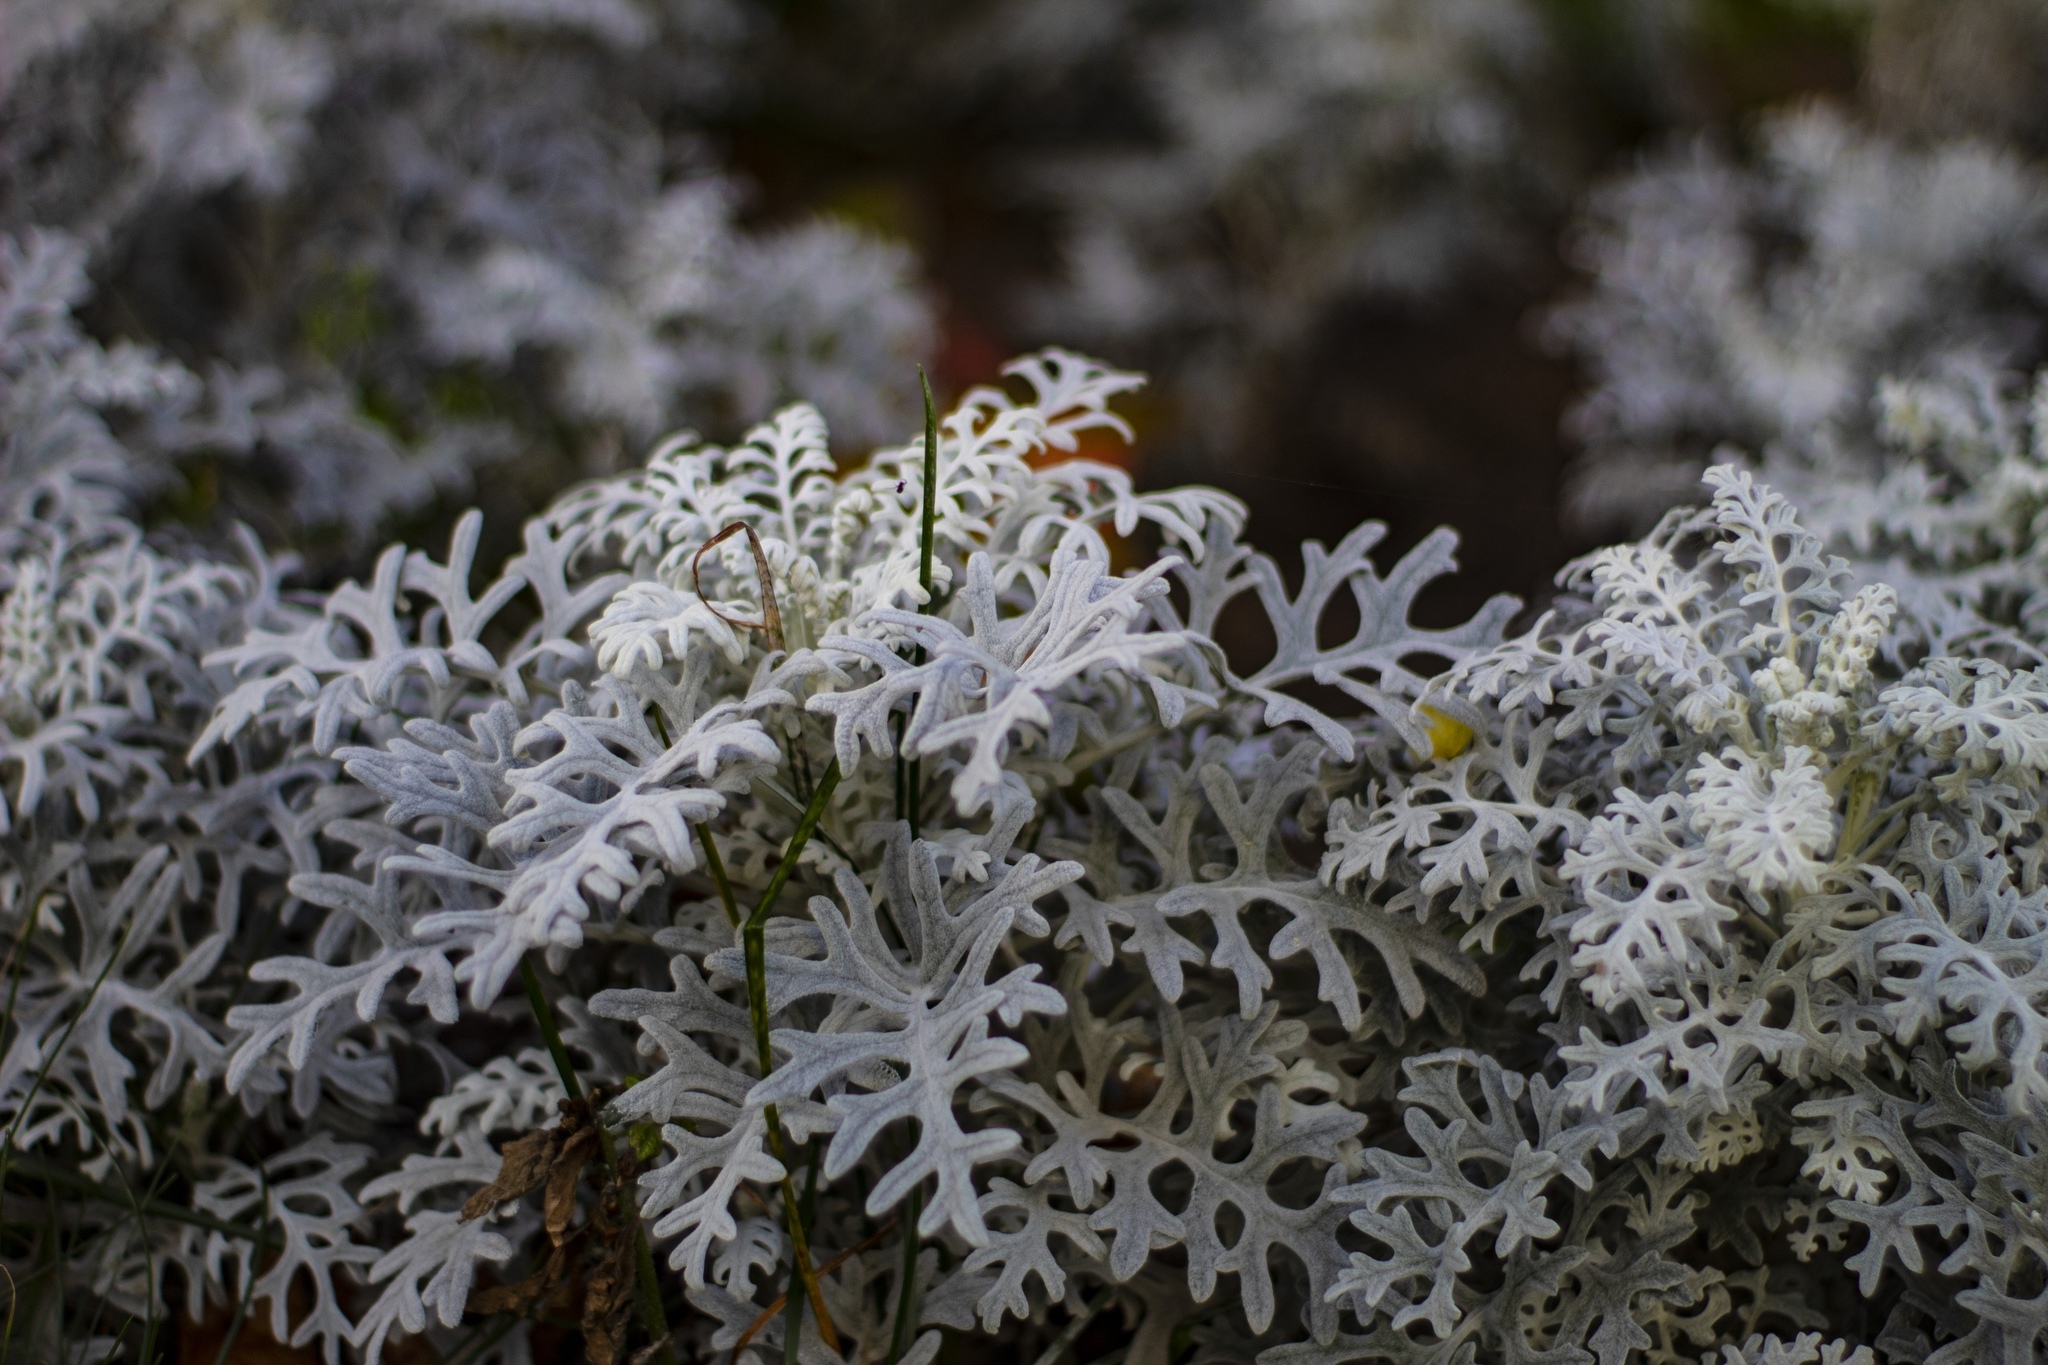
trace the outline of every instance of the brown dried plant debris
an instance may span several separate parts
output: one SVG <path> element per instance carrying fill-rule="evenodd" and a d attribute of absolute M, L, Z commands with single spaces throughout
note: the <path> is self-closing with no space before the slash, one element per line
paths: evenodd
<path fill-rule="evenodd" d="M 504 1146 L 499 1176 L 471 1196 L 461 1211 L 465 1221 L 480 1217 L 499 1205 L 542 1189 L 544 1220 L 554 1248 L 546 1261 L 521 1283 L 481 1288 L 472 1293 L 467 1307 L 477 1313 L 512 1312 L 526 1317 L 551 1304 L 567 1308 L 581 1292 L 580 1324 L 590 1365 L 611 1365 L 623 1355 L 637 1291 L 635 1249 L 628 1222 L 620 1215 L 619 1190 L 632 1188 L 639 1166 L 630 1151 L 618 1154 L 615 1178 L 599 1163 L 595 1197 L 588 1202 L 588 1215 L 582 1225 L 573 1227 L 579 1184 L 604 1152 L 595 1114 L 602 1096 L 560 1102 L 561 1123 L 514 1138 Z"/>
<path fill-rule="evenodd" d="M 559 1248 L 574 1211 L 574 1195 L 583 1167 L 600 1156 L 602 1148 L 594 1118 L 592 1099 L 566 1099 L 560 1102 L 561 1123 L 554 1127 L 535 1130 L 512 1140 L 503 1147 L 500 1173 L 491 1183 L 475 1191 L 460 1211 L 465 1222 L 479 1218 L 498 1205 L 518 1199 L 545 1184 L 544 1217 L 552 1242 Z"/>

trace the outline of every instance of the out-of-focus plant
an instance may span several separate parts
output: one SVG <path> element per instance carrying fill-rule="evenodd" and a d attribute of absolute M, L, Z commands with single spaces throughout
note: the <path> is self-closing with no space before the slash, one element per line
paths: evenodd
<path fill-rule="evenodd" d="M 703 129 L 745 92 L 760 16 L 738 0 L 373 3 L 344 0 L 255 7 L 157 0 L 128 6 L 11 6 L 0 43 L 0 231 L 63 230 L 88 252 L 102 326 L 157 339 L 191 370 L 178 448 L 191 487 L 173 506 L 189 518 L 248 519 L 274 540 L 339 526 L 352 546 L 368 544 L 390 513 L 416 511 L 442 490 L 461 498 L 476 466 L 521 455 L 546 478 L 597 467 L 684 421 L 735 433 L 799 393 L 823 406 L 849 442 L 875 442 L 912 415 L 890 384 L 931 346 L 931 319 L 906 250 L 826 219 L 750 233 L 736 221 L 744 196 Z"/>
<path fill-rule="evenodd" d="M 1016 303 L 1022 327 L 1141 359 L 1155 370 L 1175 418 L 1171 441 L 1213 459 L 1251 443 L 1271 386 L 1295 366 L 1336 312 L 1364 300 L 1431 299 L 1468 280 L 1524 269 L 1549 252 L 1549 235 L 1584 172 L 1573 107 L 1558 91 L 1563 69 L 1543 12 L 1521 0 L 1375 0 L 1339 5 L 1272 0 L 1240 5 L 1116 3 L 1090 7 L 1085 18 L 1057 0 L 1009 0 L 951 27 L 934 77 L 1057 118 L 1060 102 L 1098 110 L 1101 132 L 1033 137 L 1006 158 L 1006 194 L 1051 217 L 1059 265 Z"/>
<path fill-rule="evenodd" d="M 1830 108 L 1817 105 L 1774 117 L 1760 127 L 1757 155 L 1746 165 L 1696 142 L 1653 160 L 1595 197 L 1574 249 L 1595 280 L 1590 293 L 1552 314 L 1553 333 L 1586 358 L 1594 384 L 1569 421 L 1586 448 L 1568 494 L 1568 513 L 1590 527 L 1652 519 L 1685 492 L 1722 442 L 1755 452 L 1795 451 L 1833 460 L 1858 455 L 1873 472 L 1880 379 L 1936 380 L 1959 371 L 2029 365 L 2041 355 L 2040 313 L 2048 293 L 2048 185 L 2035 165 L 2014 152 L 1974 140 L 1915 145 L 1875 133 Z"/>

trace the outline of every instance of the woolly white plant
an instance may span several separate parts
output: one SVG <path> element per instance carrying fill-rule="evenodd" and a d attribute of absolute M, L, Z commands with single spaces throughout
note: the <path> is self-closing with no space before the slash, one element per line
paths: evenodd
<path fill-rule="evenodd" d="M 445 488 L 462 497 L 476 465 L 532 453 L 541 431 L 596 468 L 683 421 L 736 432 L 799 394 L 823 405 L 849 442 L 879 441 L 915 411 L 888 384 L 927 352 L 934 329 L 907 252 L 836 221 L 806 221 L 755 234 L 738 228 L 743 192 L 711 154 L 702 127 L 740 94 L 758 16 L 733 0 L 644 5 L 625 0 L 433 0 L 426 4 L 322 0 L 276 7 L 154 0 L 134 5 L 10 8 L 0 54 L 0 230 L 62 232 L 86 254 L 129 331 L 174 337 L 199 373 L 184 376 L 177 457 L 228 471 L 195 492 L 281 541 L 340 524 L 356 547 L 370 544 L 390 512 L 412 512 Z M 234 290 L 215 289 L 209 257 L 231 254 Z"/>
<path fill-rule="evenodd" d="M 0 480 L 0 785 L 0 915 L 7 947 L 0 1039 L 0 1119 L 9 1358 L 98 1360 L 156 1337 L 173 1287 L 164 1270 L 180 1262 L 194 1308 L 224 1285 L 220 1251 L 193 1241 L 231 1169 L 200 1137 L 209 1087 L 229 1057 L 220 1017 L 242 958 L 273 928 L 276 897 L 253 884 L 292 867 L 286 844 L 306 838 L 280 794 L 315 772 L 283 769 L 241 784 L 218 764 L 188 765 L 183 753 L 211 715 L 224 674 L 202 660 L 266 617 L 288 563 L 271 563 L 248 541 L 246 567 L 216 563 L 186 549 L 151 542 L 118 512 L 162 473 L 149 438 L 176 431 L 191 375 L 131 345 L 104 349 L 81 335 L 68 313 L 82 281 L 81 254 L 61 238 L 0 239 Z M 289 1242 L 360 1212 L 339 1181 L 362 1167 L 364 1150 L 322 1138 L 270 1158 L 281 1181 L 266 1193 L 252 1173 L 235 1194 L 230 1216 L 269 1202 L 287 1253 L 267 1273 L 282 1296 L 301 1255 L 328 1281 L 323 1249 Z M 190 1185 L 175 1205 L 156 1198 L 174 1170 Z M 31 1172 L 48 1197 L 27 1198 L 19 1182 Z M 332 1310 L 332 1292 L 322 1289 L 309 1325 Z M 382 1074 L 373 1063 L 359 1078 L 372 1094 Z M 328 1200 L 324 1224 L 304 1204 Z"/>
<path fill-rule="evenodd" d="M 1595 278 L 1591 291 L 1552 314 L 1552 334 L 1582 356 L 1594 381 L 1567 424 L 1586 448 L 1568 491 L 1571 513 L 1584 527 L 1647 526 L 1667 507 L 1683 500 L 1721 442 L 1766 456 L 1781 449 L 1831 459 L 1867 458 L 1876 437 L 1878 384 L 1887 376 L 1915 383 L 2039 362 L 2039 315 L 2048 268 L 2048 189 L 2036 164 L 1996 144 L 1954 139 L 1910 142 L 1867 129 L 1835 109 L 1816 105 L 1776 113 L 1758 125 L 1752 157 L 1738 161 L 1704 140 L 1675 148 L 1593 195 L 1573 243 L 1573 256 Z"/>
<path fill-rule="evenodd" d="M 1529 911 L 1519 976 L 1536 991 L 1518 1003 L 1548 1041 L 1526 1086 L 1541 1140 L 1586 1148 L 1522 1146 L 1484 1202 L 1447 1163 L 1441 1204 L 1397 1225 L 1395 1198 L 1437 1188 L 1378 1154 L 1357 1225 L 1389 1250 L 1360 1255 L 1346 1284 L 1395 1317 L 1496 1349 L 1516 1331 L 1533 1347 L 1599 1319 L 1588 1346 L 1601 1361 L 1737 1340 L 1754 1323 L 1829 1327 L 1849 1344 L 1767 1347 L 1835 1360 L 1860 1341 L 1896 1359 L 1948 1362 L 2028 1358 L 2048 1324 L 2035 1305 L 2048 1248 L 2027 1208 L 2047 1084 L 2040 977 L 2040 681 L 1992 637 L 1957 643 L 1881 582 L 1847 591 L 1848 564 L 1802 526 L 1789 502 L 1738 469 L 1708 470 L 1709 507 L 1671 513 L 1645 541 L 1600 552 L 1566 572 L 1567 594 L 1524 635 L 1452 666 L 1423 700 L 1471 743 L 1374 806 L 1333 808 L 1326 877 L 1368 887 L 1407 860 L 1426 870 L 1420 888 L 1475 924 L 1468 943 L 1517 932 L 1504 922 Z M 1490 1258 L 1472 1256 L 1464 1238 L 1498 1227 Z M 1408 1100 L 1445 1112 L 1418 1076 Z M 1506 1059 L 1472 1057 L 1483 1083 Z M 1578 1149 L 1615 1164 L 1575 1169 Z M 1944 638 L 1960 652 L 1924 655 Z"/>
<path fill-rule="evenodd" d="M 400 546 L 322 601 L 277 596 L 264 576 L 175 576 L 176 667 L 40 666 L 23 678 L 133 678 L 119 735 L 158 747 L 14 798 L 21 865 L 60 867 L 5 903 L 22 999 L 4 1089 L 11 1273 L 44 1276 L 28 1339 L 134 1353 L 169 1310 L 264 1318 L 280 1339 L 377 1362 L 414 1334 L 449 1359 L 523 1358 L 526 1322 L 577 1318 L 588 1357 L 930 1362 L 949 1333 L 1034 1360 L 1107 1335 L 1128 1360 L 1746 1362 L 2028 1359 L 2048 1246 L 2030 1212 L 2048 1083 L 2037 796 L 2048 759 L 2048 688 L 2001 645 L 1925 658 L 1913 604 L 1879 583 L 1857 588 L 1783 497 L 1727 466 L 1709 473 L 1712 503 L 1575 566 L 1556 605 L 1514 640 L 1506 598 L 1450 629 L 1410 623 L 1416 593 L 1452 564 L 1447 533 L 1376 569 L 1377 526 L 1305 551 L 1299 588 L 1242 540 L 1242 508 L 1201 488 L 1140 494 L 1117 469 L 1065 459 L 1137 379 L 1054 350 L 1020 361 L 913 441 L 842 469 L 815 409 L 788 408 L 730 449 L 678 437 L 635 472 L 566 493 L 495 578 L 474 574 L 479 519 L 463 520 L 444 561 Z M 1277 646 L 1262 665 L 1223 658 L 1212 627 L 1240 597 L 1264 609 Z M 17 688 L 19 715 L 111 695 L 51 681 Z M 48 590 L 20 577 L 0 618 L 26 621 Z M 1346 639 L 1324 615 L 1347 587 L 1358 616 Z"/>

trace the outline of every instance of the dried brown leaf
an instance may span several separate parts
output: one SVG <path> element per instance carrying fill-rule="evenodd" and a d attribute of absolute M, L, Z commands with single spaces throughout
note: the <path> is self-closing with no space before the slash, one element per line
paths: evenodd
<path fill-rule="evenodd" d="M 604 1258 L 593 1270 L 586 1287 L 582 1325 L 590 1365 L 611 1365 L 624 1343 L 635 1299 L 636 1286 L 629 1250 L 626 1255 L 613 1254 Z"/>
<path fill-rule="evenodd" d="M 470 1221 L 482 1216 L 498 1205 L 521 1197 L 542 1183 L 553 1164 L 561 1137 L 561 1129 L 545 1129 L 535 1131 L 509 1141 L 503 1149 L 500 1173 L 491 1183 L 477 1190 L 464 1204 L 461 1211 L 462 1221 Z"/>
<path fill-rule="evenodd" d="M 574 1133 L 563 1142 L 547 1174 L 544 1207 L 545 1226 L 552 1240 L 560 1246 L 574 1212 L 576 1189 L 584 1166 L 599 1154 L 599 1145 L 595 1131 L 585 1128 Z"/>

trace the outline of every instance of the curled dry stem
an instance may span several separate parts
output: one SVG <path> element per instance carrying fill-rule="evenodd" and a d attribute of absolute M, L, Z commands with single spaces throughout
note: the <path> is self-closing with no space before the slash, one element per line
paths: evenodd
<path fill-rule="evenodd" d="M 784 649 L 784 631 L 770 568 L 757 533 L 747 523 L 736 521 L 726 526 L 700 546 L 691 559 L 692 589 L 709 612 L 723 623 L 743 629 L 763 631 L 767 637 L 770 649 L 778 651 Z M 761 597 L 763 620 L 752 622 L 726 616 L 705 597 L 699 576 L 699 567 L 703 554 L 735 535 L 744 533 L 754 559 Z"/>

